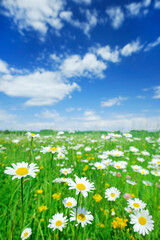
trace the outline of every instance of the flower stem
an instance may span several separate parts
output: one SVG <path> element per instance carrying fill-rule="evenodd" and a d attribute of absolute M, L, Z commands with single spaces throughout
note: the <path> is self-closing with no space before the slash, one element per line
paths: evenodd
<path fill-rule="evenodd" d="M 30 152 L 29 154 L 28 165 L 31 159 L 31 154 L 33 141 L 33 136 L 31 139 Z"/>
<path fill-rule="evenodd" d="M 77 199 L 76 213 L 76 217 L 75 230 L 75 234 L 74 239 L 77 240 L 77 230 L 78 226 L 76 226 L 77 224 L 77 214 L 79 203 L 80 194 L 79 192 Z"/>
<path fill-rule="evenodd" d="M 22 207 L 22 227 L 23 229 L 24 217 L 24 205 L 23 192 L 23 176 L 21 179 L 21 193 Z"/>

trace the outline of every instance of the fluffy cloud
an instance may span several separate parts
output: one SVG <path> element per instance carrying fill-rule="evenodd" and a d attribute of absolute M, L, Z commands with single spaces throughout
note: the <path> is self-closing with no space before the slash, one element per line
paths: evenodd
<path fill-rule="evenodd" d="M 59 101 L 63 99 L 68 95 L 75 90 L 79 90 L 80 88 L 77 84 L 73 82 L 72 84 L 63 79 L 60 73 L 58 72 L 43 71 L 41 72 L 36 71 L 36 72 L 25 75 L 10 75 L 8 74 L 1 76 L 0 83 L 0 91 L 1 91 L 10 96 L 19 97 L 25 97 L 30 99 L 25 103 L 28 106 L 35 106 L 50 105 Z"/>
<path fill-rule="evenodd" d="M 145 49 L 144 50 L 144 51 L 148 51 L 160 44 L 160 35 L 156 40 L 148 44 L 147 45 Z"/>
<path fill-rule="evenodd" d="M 140 44 L 139 40 L 135 40 L 137 41 L 134 41 L 125 45 L 121 50 L 121 54 L 126 57 L 126 56 L 130 56 L 134 53 L 142 49 L 143 47 L 144 46 Z"/>
<path fill-rule="evenodd" d="M 97 54 L 101 56 L 104 60 L 113 62 L 114 63 L 118 62 L 120 61 L 119 57 L 119 53 L 118 49 L 114 50 L 111 50 L 110 46 L 109 45 L 105 45 L 107 46 L 99 48 L 98 47 Z"/>
<path fill-rule="evenodd" d="M 5 123 L 6 125 L 6 121 L 8 124 L 8 121 L 12 121 L 17 117 L 13 114 L 11 114 L 6 111 L 2 109 L 0 109 L 0 123 Z"/>
<path fill-rule="evenodd" d="M 8 64 L 4 61 L 0 59 L 0 74 L 3 73 L 9 73 Z"/>
<path fill-rule="evenodd" d="M 157 9 L 160 9 L 160 0 L 156 0 L 155 3 L 154 7 Z"/>
<path fill-rule="evenodd" d="M 53 1 L 47 0 L 2 0 L 2 5 L 5 9 L 4 14 L 9 17 L 12 17 L 15 24 L 18 25 L 19 30 L 24 30 L 33 29 L 39 32 L 43 35 L 45 35 L 48 29 L 48 26 L 50 26 L 57 30 L 61 29 L 63 25 L 63 24 L 60 17 L 59 18 L 59 13 L 64 10 L 65 1 L 63 0 L 51 0 Z"/>
<path fill-rule="evenodd" d="M 135 16 L 139 14 L 142 7 L 142 4 L 140 2 L 136 3 L 138 2 L 134 2 L 132 3 L 131 3 L 127 5 L 126 4 L 126 8 L 127 10 L 129 15 L 134 16 Z"/>
<path fill-rule="evenodd" d="M 112 24 L 113 28 L 118 29 L 122 24 L 124 20 L 124 14 L 120 7 L 116 6 L 118 7 L 114 7 L 108 8 L 106 9 L 106 13 L 107 13 L 111 21 L 111 26 Z"/>
<path fill-rule="evenodd" d="M 64 75 L 68 77 L 74 77 L 87 76 L 94 75 L 102 78 L 103 76 L 103 71 L 107 68 L 104 62 L 97 60 L 96 56 L 95 55 L 91 53 L 87 53 L 82 59 L 80 56 L 81 55 L 73 55 L 64 60 L 64 61 L 60 68 Z"/>
<path fill-rule="evenodd" d="M 156 86 L 155 88 L 154 86 L 155 95 L 152 97 L 155 99 L 160 99 L 160 86 Z"/>
<path fill-rule="evenodd" d="M 46 110 L 41 112 L 41 114 L 35 114 L 36 117 L 47 119 L 51 119 L 56 122 L 58 121 L 62 121 L 66 118 L 65 117 L 61 117 L 59 113 L 55 110 L 51 110 L 51 111 L 46 109 Z"/>
<path fill-rule="evenodd" d="M 91 4 L 92 0 L 72 0 L 75 2 L 79 4 L 82 4 L 83 3 L 88 5 Z"/>
<path fill-rule="evenodd" d="M 89 35 L 90 30 L 96 26 L 98 22 L 98 15 L 96 10 L 91 11 L 88 9 L 82 10 L 81 8 L 81 13 L 83 14 L 83 18 L 87 18 L 86 19 L 85 21 L 80 21 L 76 19 L 73 19 L 72 13 L 70 12 L 62 12 L 60 15 L 63 19 L 64 20 L 69 23 L 73 26 L 82 30 L 83 30 L 84 34 L 85 33 L 88 37 Z"/>
<path fill-rule="evenodd" d="M 119 106 L 120 104 L 121 106 L 121 102 L 126 100 L 129 98 L 126 97 L 122 97 L 120 96 L 115 98 L 109 99 L 106 101 L 102 101 L 101 103 L 101 107 L 111 107 L 115 105 Z"/>
<path fill-rule="evenodd" d="M 95 112 L 91 111 L 85 111 L 81 117 L 73 118 L 66 118 L 61 120 L 63 121 L 56 121 L 52 119 L 52 121 L 47 120 L 49 121 L 43 122 L 45 121 L 23 122 L 17 122 L 10 121 L 9 125 L 8 123 L 9 129 L 16 130 L 39 130 L 43 129 L 64 130 L 98 130 L 113 131 L 120 130 L 126 132 L 134 129 L 139 130 L 145 130 L 154 131 L 159 129 L 160 117 L 160 116 L 152 117 L 146 117 L 143 115 L 133 114 L 115 115 L 111 117 L 104 117 L 98 116 Z M 6 123 L 4 126 L 3 122 L 0 122 L 0 129 L 6 129 Z"/>
<path fill-rule="evenodd" d="M 143 10 L 143 13 L 146 14 L 146 10 L 148 10 L 145 8 L 149 7 L 150 3 L 151 5 L 151 0 L 144 0 L 140 2 L 133 2 L 127 5 L 126 6 L 127 11 L 130 16 L 136 16 L 140 14 L 141 10 Z"/>

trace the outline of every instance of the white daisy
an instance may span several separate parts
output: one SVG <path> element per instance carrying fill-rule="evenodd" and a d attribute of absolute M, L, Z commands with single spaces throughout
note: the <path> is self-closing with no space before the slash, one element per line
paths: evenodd
<path fill-rule="evenodd" d="M 138 172 L 142 174 L 143 175 L 145 175 L 149 174 L 149 171 L 143 168 L 141 168 L 141 170 L 140 168 Z"/>
<path fill-rule="evenodd" d="M 95 189 L 94 187 L 94 183 L 90 183 L 86 178 L 86 177 L 79 178 L 79 177 L 75 175 L 76 179 L 75 177 L 75 183 L 74 181 L 70 181 L 68 182 L 69 188 L 70 189 L 76 189 L 76 193 L 77 195 L 81 192 L 85 198 L 86 197 L 88 196 L 88 192 L 90 192 Z"/>
<path fill-rule="evenodd" d="M 74 199 L 76 198 L 70 197 L 66 198 L 63 200 L 63 202 L 64 206 L 68 208 L 72 208 L 76 206 L 77 205 L 77 201 Z"/>
<path fill-rule="evenodd" d="M 62 168 L 61 170 L 60 168 L 60 173 L 61 173 L 65 175 L 72 173 L 73 169 L 69 168 Z"/>
<path fill-rule="evenodd" d="M 120 192 L 117 188 L 113 187 L 106 189 L 105 194 L 105 198 L 109 199 L 107 200 L 110 201 L 115 201 L 115 199 L 119 197 L 120 193 Z"/>
<path fill-rule="evenodd" d="M 106 167 L 103 163 L 99 162 L 97 162 L 93 165 L 98 169 L 105 169 Z"/>
<path fill-rule="evenodd" d="M 128 138 L 132 137 L 132 134 L 127 133 L 123 133 L 123 137 L 124 136 Z"/>
<path fill-rule="evenodd" d="M 132 185 L 136 185 L 138 183 L 134 182 L 136 181 L 126 180 L 126 182 Z"/>
<path fill-rule="evenodd" d="M 132 152 L 138 152 L 140 150 L 132 146 L 130 146 L 129 150 Z"/>
<path fill-rule="evenodd" d="M 68 222 L 67 217 L 63 217 L 63 213 L 58 213 L 54 215 L 53 214 L 52 219 L 49 219 L 50 225 L 49 223 L 48 227 L 53 229 L 53 232 L 55 229 L 59 229 L 61 232 L 65 226 L 66 228 L 67 220 Z"/>
<path fill-rule="evenodd" d="M 114 161 L 113 163 L 113 167 L 117 169 L 125 169 L 126 168 L 127 162 L 123 161 L 117 161 L 119 162 Z"/>
<path fill-rule="evenodd" d="M 28 132 L 25 134 L 29 137 L 36 138 L 40 138 L 40 135 L 39 134 L 35 134 L 30 132 Z"/>
<path fill-rule="evenodd" d="M 107 160 L 102 160 L 102 163 L 107 166 L 111 165 L 112 161 L 111 159 L 105 159 Z"/>
<path fill-rule="evenodd" d="M 160 171 L 151 171 L 151 175 L 152 174 L 156 176 L 160 176 Z"/>
<path fill-rule="evenodd" d="M 33 163 L 32 162 L 29 166 L 28 163 L 23 162 L 21 163 L 12 164 L 13 168 L 9 167 L 6 167 L 6 170 L 3 172 L 9 175 L 15 175 L 12 178 L 12 180 L 16 178 L 21 179 L 22 177 L 31 176 L 34 178 L 35 178 L 36 174 L 39 170 L 37 165 Z"/>
<path fill-rule="evenodd" d="M 71 212 L 71 216 L 70 220 L 72 221 L 77 220 L 78 225 L 80 223 L 83 228 L 87 223 L 90 224 L 91 224 L 91 221 L 93 221 L 93 216 L 89 213 L 91 212 L 86 211 L 85 208 L 78 207 L 77 212 L 77 217 L 76 214 L 76 209 L 73 209 Z"/>
<path fill-rule="evenodd" d="M 117 157 L 124 156 L 124 152 L 120 151 L 116 149 L 117 150 L 112 150 L 111 153 L 111 155 Z"/>
<path fill-rule="evenodd" d="M 152 186 L 153 184 L 149 181 L 143 181 L 143 185 L 144 184 L 147 186 Z"/>
<path fill-rule="evenodd" d="M 21 239 L 24 240 L 31 236 L 32 232 L 31 228 L 27 228 L 22 232 L 21 237 Z"/>
<path fill-rule="evenodd" d="M 137 210 L 142 209 L 146 207 L 146 204 L 141 201 L 140 199 L 136 198 L 134 200 L 128 199 L 129 208 L 130 207 L 133 209 Z"/>
<path fill-rule="evenodd" d="M 131 220 L 130 223 L 135 225 L 133 226 L 134 232 L 138 232 L 144 236 L 144 235 L 149 233 L 150 230 L 151 232 L 154 228 L 154 224 L 153 226 L 154 221 L 150 219 L 153 217 L 148 215 L 150 214 L 149 213 L 148 210 L 141 210 L 140 212 L 137 210 L 134 212 L 135 213 L 130 215 Z"/>

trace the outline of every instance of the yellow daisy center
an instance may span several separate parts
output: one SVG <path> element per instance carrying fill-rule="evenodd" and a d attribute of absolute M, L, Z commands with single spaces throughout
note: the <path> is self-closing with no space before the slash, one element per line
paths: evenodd
<path fill-rule="evenodd" d="M 99 169 L 103 168 L 101 167 L 103 166 L 98 166 Z"/>
<path fill-rule="evenodd" d="M 160 161 L 157 161 L 157 164 L 160 164 Z"/>
<path fill-rule="evenodd" d="M 59 221 L 56 221 L 55 225 L 57 226 L 61 226 L 62 225 L 62 221 L 58 220 Z"/>
<path fill-rule="evenodd" d="M 36 134 L 31 134 L 32 137 L 36 136 L 34 135 Z"/>
<path fill-rule="evenodd" d="M 117 156 L 119 156 L 118 152 L 116 155 Z"/>
<path fill-rule="evenodd" d="M 158 172 L 155 172 L 155 175 L 158 175 Z"/>
<path fill-rule="evenodd" d="M 83 184 L 78 184 L 75 186 L 79 189 L 78 190 L 82 191 L 86 189 L 85 185 Z"/>
<path fill-rule="evenodd" d="M 140 216 L 138 220 L 141 225 L 145 225 L 146 223 L 146 218 L 142 216 L 141 217 Z"/>
<path fill-rule="evenodd" d="M 77 219 L 81 221 L 85 221 L 86 220 L 86 216 L 83 214 L 81 213 L 77 215 Z"/>
<path fill-rule="evenodd" d="M 109 163 L 110 162 L 106 162 L 107 166 Z"/>
<path fill-rule="evenodd" d="M 72 207 L 72 203 L 71 202 L 67 202 L 66 205 L 70 207 L 71 205 Z"/>
<path fill-rule="evenodd" d="M 143 174 L 146 172 L 142 171 L 140 172 Z"/>
<path fill-rule="evenodd" d="M 115 166 L 120 169 L 120 166 L 119 165 Z"/>
<path fill-rule="evenodd" d="M 55 147 L 51 147 L 50 149 L 49 147 L 49 151 L 54 151 L 59 150 Z"/>
<path fill-rule="evenodd" d="M 133 203 L 133 206 L 137 208 L 141 207 L 140 206 L 140 204 L 138 203 Z"/>
<path fill-rule="evenodd" d="M 28 170 L 26 167 L 20 167 L 22 168 L 18 168 L 16 171 L 16 174 L 19 175 L 23 176 L 24 175 L 28 174 L 29 171 Z"/>
<path fill-rule="evenodd" d="M 28 232 L 25 232 L 24 235 L 24 237 L 27 237 L 28 236 Z"/>
<path fill-rule="evenodd" d="M 115 193 L 111 193 L 111 197 L 115 197 Z"/>
<path fill-rule="evenodd" d="M 67 169 L 66 171 L 65 169 L 64 173 L 68 173 Z"/>

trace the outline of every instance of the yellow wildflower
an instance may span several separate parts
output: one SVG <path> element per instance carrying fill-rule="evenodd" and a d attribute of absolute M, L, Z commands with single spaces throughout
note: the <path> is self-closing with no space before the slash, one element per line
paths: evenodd
<path fill-rule="evenodd" d="M 114 219 L 112 223 L 111 223 L 113 227 L 113 228 L 117 228 L 121 229 L 126 227 L 127 226 L 126 221 L 127 223 L 128 219 L 125 219 L 117 217 L 115 218 Z"/>
<path fill-rule="evenodd" d="M 58 202 L 60 199 L 61 193 L 57 192 L 58 193 L 52 194 L 53 199 L 56 199 Z"/>
<path fill-rule="evenodd" d="M 88 165 L 85 165 L 83 169 L 83 171 L 87 171 L 89 167 Z"/>
<path fill-rule="evenodd" d="M 39 210 L 39 212 L 46 211 L 47 210 L 47 206 L 45 205 L 43 205 L 38 208 Z"/>
<path fill-rule="evenodd" d="M 105 182 L 105 186 L 106 188 L 110 186 L 110 184 L 106 183 Z"/>
<path fill-rule="evenodd" d="M 39 189 L 37 191 L 38 194 L 42 194 L 43 192 L 43 190 Z"/>
<path fill-rule="evenodd" d="M 100 202 L 102 199 L 101 195 L 99 194 L 95 194 L 93 197 L 93 198 L 96 202 Z"/>

